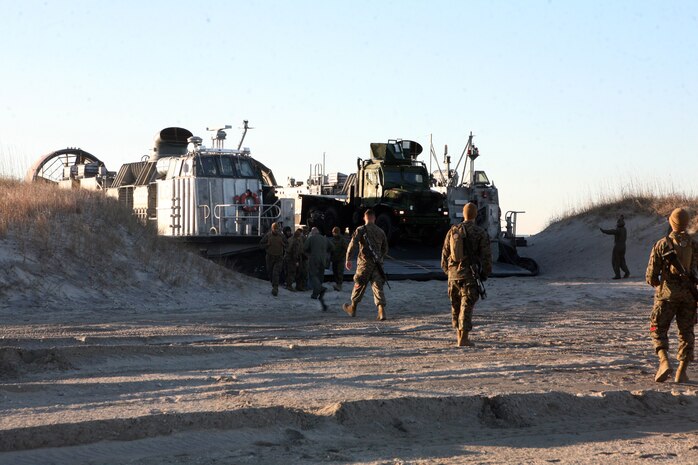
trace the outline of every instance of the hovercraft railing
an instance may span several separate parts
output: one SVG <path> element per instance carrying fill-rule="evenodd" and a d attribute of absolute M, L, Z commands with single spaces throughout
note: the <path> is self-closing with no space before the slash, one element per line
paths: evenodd
<path fill-rule="evenodd" d="M 211 227 L 209 233 L 213 235 L 256 236 L 260 236 L 271 229 L 271 224 L 279 219 L 281 215 L 280 201 L 273 204 L 256 204 L 252 206 L 245 203 L 217 204 L 212 209 Z"/>

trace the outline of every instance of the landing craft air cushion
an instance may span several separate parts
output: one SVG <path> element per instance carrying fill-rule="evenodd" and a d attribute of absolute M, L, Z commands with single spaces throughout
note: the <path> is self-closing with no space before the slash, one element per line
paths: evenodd
<path fill-rule="evenodd" d="M 213 148 L 204 147 L 201 137 L 193 136 L 189 130 L 177 127 L 168 127 L 158 132 L 151 152 L 142 161 L 124 164 L 117 173 L 108 172 L 96 157 L 79 149 L 64 149 L 41 157 L 28 172 L 27 179 L 54 182 L 63 187 L 78 187 L 104 190 L 106 194 L 129 207 L 144 224 L 153 225 L 162 236 L 175 238 L 196 246 L 199 251 L 209 257 L 222 257 L 258 249 L 259 240 L 269 230 L 273 222 L 293 224 L 293 201 L 275 198 L 273 187 L 276 182 L 270 169 L 250 156 L 250 149 L 242 147 L 244 134 L 237 149 L 224 149 L 225 130 L 231 127 L 213 128 Z M 248 127 L 245 120 L 245 134 Z"/>
<path fill-rule="evenodd" d="M 471 133 L 455 168 L 451 169 L 451 160 L 446 146 L 444 153 L 444 169 L 440 166 L 432 143 L 431 158 L 436 163 L 438 170 L 431 174 L 433 189 L 444 194 L 447 200 L 450 223 L 457 224 L 463 221 L 462 207 L 469 202 L 474 203 L 478 209 L 476 224 L 485 230 L 490 238 L 493 260 L 493 276 L 536 276 L 539 272 L 538 264 L 531 258 L 519 256 L 517 248 L 527 246 L 526 238 L 516 235 L 516 224 L 518 215 L 526 212 L 520 211 L 508 211 L 505 215 L 505 230 L 501 229 L 501 211 L 499 201 L 498 189 L 489 179 L 485 171 L 475 170 L 474 162 L 479 156 L 479 150 L 473 143 L 473 134 Z"/>
<path fill-rule="evenodd" d="M 517 255 L 517 246 L 525 245 L 525 239 L 516 236 L 516 217 L 520 212 L 507 212 L 505 231 L 500 228 L 501 215 L 497 189 L 483 171 L 474 171 L 474 162 L 480 152 L 472 143 L 472 133 L 455 169 L 450 169 L 450 158 L 445 155 L 446 169 L 429 174 L 424 163 L 415 160 L 422 150 L 417 142 L 398 140 L 371 144 L 371 159 L 357 159 L 357 172 L 348 176 L 340 173 L 325 174 L 324 163 L 316 166 L 305 186 L 292 180 L 287 187 L 278 186 L 271 169 L 250 156 L 250 150 L 241 146 L 249 125 L 244 120 L 244 131 L 237 149 L 224 149 L 227 126 L 208 129 L 214 133 L 211 148 L 204 147 L 201 139 L 184 128 L 170 127 L 158 132 L 151 152 L 140 161 L 124 164 L 117 173 L 108 171 L 98 158 L 78 148 L 69 148 L 50 153 L 40 158 L 27 173 L 27 180 L 53 182 L 62 187 L 102 190 L 109 196 L 128 206 L 143 223 L 154 226 L 160 235 L 193 244 L 203 254 L 210 257 L 226 257 L 259 250 L 258 243 L 274 221 L 289 226 L 302 225 L 317 226 L 327 234 L 334 225 L 352 230 L 360 224 L 361 215 L 366 208 L 372 208 L 378 212 L 377 224 L 382 227 L 393 244 L 408 238 L 418 238 L 422 244 L 439 240 L 449 225 L 462 221 L 462 207 L 467 201 L 478 204 L 477 223 L 487 231 L 491 240 L 495 264 L 492 276 L 537 275 L 538 267 L 534 260 Z M 386 262 L 386 271 L 395 278 L 427 279 L 444 277 L 437 260 L 417 258 L 411 250 L 415 243 L 404 241 L 402 255 Z M 460 177 L 457 170 L 464 159 L 463 173 Z M 438 164 L 432 145 L 431 154 Z"/>

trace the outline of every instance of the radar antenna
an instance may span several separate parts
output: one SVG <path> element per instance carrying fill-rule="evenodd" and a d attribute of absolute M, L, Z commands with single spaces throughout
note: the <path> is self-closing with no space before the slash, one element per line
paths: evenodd
<path fill-rule="evenodd" d="M 230 125 L 225 125 L 218 127 L 207 127 L 206 130 L 209 131 L 214 132 L 214 135 L 212 135 L 212 140 L 213 148 L 218 149 L 223 149 L 225 140 L 227 135 L 225 131 L 226 129 L 230 129 L 233 127 Z"/>

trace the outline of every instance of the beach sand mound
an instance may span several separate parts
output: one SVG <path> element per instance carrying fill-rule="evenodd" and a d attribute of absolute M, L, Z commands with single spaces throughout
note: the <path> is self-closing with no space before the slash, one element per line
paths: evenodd
<path fill-rule="evenodd" d="M 0 261 L 0 296 L 6 306 L 20 304 L 26 307 L 54 305 L 60 303 L 142 301 L 161 298 L 164 293 L 177 292 L 186 285 L 213 289 L 222 282 L 233 283 L 242 281 L 237 274 L 197 255 L 177 244 L 159 237 L 154 231 L 141 225 L 126 207 L 100 193 L 81 190 L 65 190 L 49 185 L 0 180 Z"/>
<path fill-rule="evenodd" d="M 543 276 L 554 278 L 611 278 L 613 274 L 611 263 L 611 256 L 614 243 L 614 236 L 603 234 L 598 228 L 614 229 L 619 215 L 624 215 L 627 233 L 626 252 L 626 261 L 632 277 L 644 277 L 651 249 L 655 242 L 668 233 L 669 229 L 667 220 L 663 213 L 645 208 L 634 207 L 619 203 L 596 208 L 584 214 L 572 216 L 556 221 L 541 232 L 529 238 L 529 248 L 520 251 L 521 255 L 533 257 L 538 263 Z"/>

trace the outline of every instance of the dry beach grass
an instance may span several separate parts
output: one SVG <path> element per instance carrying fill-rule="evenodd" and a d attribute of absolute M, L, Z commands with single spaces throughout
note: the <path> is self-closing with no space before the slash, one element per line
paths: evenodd
<path fill-rule="evenodd" d="M 615 219 L 619 214 L 634 215 L 656 215 L 664 218 L 668 217 L 672 210 L 678 207 L 688 208 L 693 214 L 690 230 L 694 231 L 698 230 L 698 216 L 694 214 L 698 211 L 698 196 L 694 193 L 676 189 L 668 183 L 653 183 L 635 181 L 631 181 L 627 184 L 616 186 L 610 186 L 595 193 L 586 200 L 571 207 L 550 219 L 548 226 L 561 222 L 587 217 L 594 217 L 602 220 Z"/>
<path fill-rule="evenodd" d="M 194 276 L 197 283 L 201 281 L 212 284 L 228 279 L 235 283 L 234 276 L 224 269 L 158 237 L 155 231 L 145 227 L 122 205 L 100 192 L 61 189 L 49 183 L 28 183 L 14 179 L 0 178 L 0 237 L 12 246 L 6 250 L 11 267 L 0 278 L 0 294 L 16 285 L 27 285 L 22 276 L 32 281 L 31 286 L 42 288 L 46 281 L 54 281 L 53 285 L 60 285 L 59 278 L 63 278 L 74 287 L 85 286 L 95 288 L 137 283 L 141 277 L 153 275 L 155 279 L 170 285 L 181 286 Z M 29 279 L 37 273 L 38 279 Z M 23 273 L 12 273 L 21 269 Z"/>

